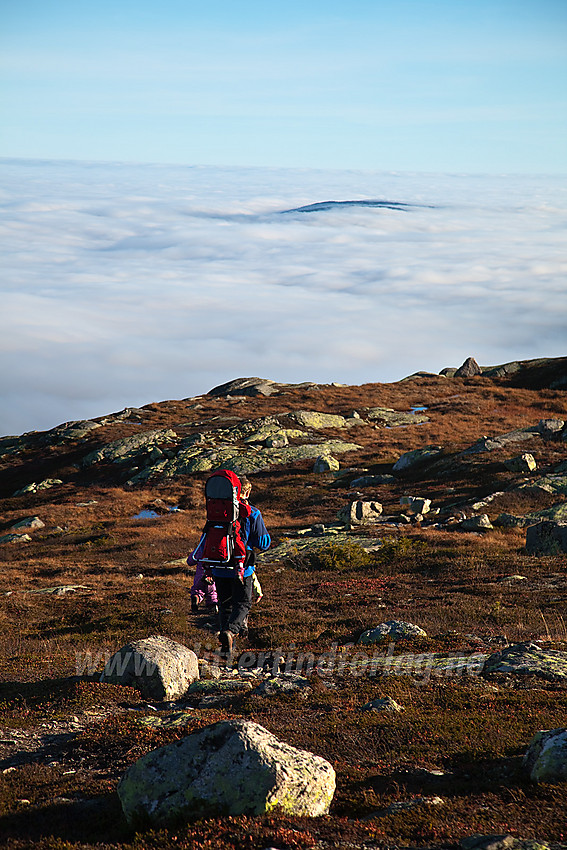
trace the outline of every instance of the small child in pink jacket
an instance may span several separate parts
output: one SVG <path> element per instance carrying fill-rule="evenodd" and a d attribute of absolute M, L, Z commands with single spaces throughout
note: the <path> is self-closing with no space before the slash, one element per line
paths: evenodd
<path fill-rule="evenodd" d="M 201 561 L 197 561 L 195 571 L 194 581 L 190 591 L 191 595 L 191 610 L 193 613 L 197 612 L 199 605 L 205 600 L 207 613 L 218 614 L 217 597 L 215 584 L 213 578 L 206 579 L 204 566 Z M 189 564 L 189 557 L 187 560 Z"/>

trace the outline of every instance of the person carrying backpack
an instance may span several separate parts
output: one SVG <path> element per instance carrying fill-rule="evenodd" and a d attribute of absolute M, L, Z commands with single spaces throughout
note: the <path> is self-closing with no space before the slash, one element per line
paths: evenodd
<path fill-rule="evenodd" d="M 213 577 L 216 588 L 219 610 L 221 649 L 231 657 L 235 636 L 247 632 L 247 621 L 254 593 L 255 566 L 254 549 L 265 551 L 270 547 L 271 540 L 259 509 L 248 503 L 252 484 L 243 476 L 241 480 L 231 470 L 218 470 L 206 481 L 205 490 L 207 509 L 207 520 L 200 542 L 187 559 L 187 564 L 202 564 L 207 577 Z"/>

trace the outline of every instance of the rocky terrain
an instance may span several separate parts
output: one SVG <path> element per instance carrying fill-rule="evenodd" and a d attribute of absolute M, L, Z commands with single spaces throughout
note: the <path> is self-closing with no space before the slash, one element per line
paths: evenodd
<path fill-rule="evenodd" d="M 414 374 L 396 383 L 360 385 L 281 384 L 262 378 L 239 378 L 198 397 L 160 402 L 38 432 L 0 438 L 0 833 L 10 848 L 154 848 L 461 847 L 465 850 L 567 846 L 567 572 L 567 357 L 481 367 L 470 357 L 461 367 Z M 264 596 L 253 608 L 247 638 L 239 638 L 231 665 L 220 655 L 213 622 L 206 611 L 190 614 L 187 552 L 197 543 L 204 518 L 203 485 L 208 473 L 221 465 L 247 475 L 274 542 L 257 563 Z"/>

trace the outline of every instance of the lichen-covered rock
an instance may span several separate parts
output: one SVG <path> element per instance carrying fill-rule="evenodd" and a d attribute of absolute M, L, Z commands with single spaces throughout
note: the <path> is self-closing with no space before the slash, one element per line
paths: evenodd
<path fill-rule="evenodd" d="M 526 536 L 526 550 L 528 554 L 541 555 L 555 555 L 567 552 L 567 522 L 557 522 L 545 520 L 527 527 Z"/>
<path fill-rule="evenodd" d="M 416 449 L 402 454 L 393 466 L 393 472 L 405 472 L 426 464 L 438 458 L 443 453 L 443 448 L 439 446 L 429 445 L 420 449 Z"/>
<path fill-rule="evenodd" d="M 315 429 L 338 428 L 342 428 L 346 426 L 346 420 L 344 416 L 314 411 L 297 411 L 291 415 L 298 423 L 304 427 Z"/>
<path fill-rule="evenodd" d="M 255 688 L 254 694 L 261 695 L 278 695 L 284 693 L 302 692 L 307 696 L 312 690 L 310 684 L 309 679 L 297 673 L 280 673 L 266 679 Z"/>
<path fill-rule="evenodd" d="M 192 650 L 163 636 L 154 636 L 131 642 L 123 647 L 109 659 L 101 676 L 101 681 L 110 683 L 136 687 L 145 698 L 159 700 L 173 700 L 185 694 L 192 682 L 199 678 L 199 669 L 197 656 Z"/>
<path fill-rule="evenodd" d="M 427 633 L 420 627 L 411 623 L 400 621 L 390 621 L 382 623 L 373 629 L 366 630 L 358 639 L 358 644 L 369 645 L 380 643 L 386 640 L 390 640 L 394 641 L 398 640 L 427 637 Z"/>
<path fill-rule="evenodd" d="M 463 455 L 488 452 L 503 448 L 509 445 L 530 440 L 540 436 L 536 426 L 528 426 L 528 427 L 512 431 L 492 438 L 487 436 L 482 437 L 469 447 L 462 452 Z"/>
<path fill-rule="evenodd" d="M 222 816 L 261 815 L 279 808 L 286 814 L 312 817 L 327 814 L 335 789 L 335 771 L 325 759 L 282 742 L 258 724 L 243 720 L 229 720 L 211 725 L 172 744 L 153 751 L 142 757 L 129 768 L 119 783 L 118 792 L 125 816 L 130 823 L 148 821 L 159 826 L 174 820 Z"/>
<path fill-rule="evenodd" d="M 537 644 L 527 642 L 510 645 L 489 656 L 484 665 L 483 675 L 498 674 L 523 675 L 536 676 L 550 681 L 567 682 L 567 653 L 556 650 L 541 649 Z"/>
<path fill-rule="evenodd" d="M 562 781 L 567 781 L 567 728 L 558 728 L 560 729 L 538 731 L 531 740 L 523 760 L 524 767 L 529 771 L 530 777 L 534 782 L 545 782 L 556 783 Z"/>
<path fill-rule="evenodd" d="M 525 528 L 536 523 L 533 519 L 527 516 L 521 516 L 505 513 L 501 513 L 494 521 L 494 525 L 503 528 Z"/>
<path fill-rule="evenodd" d="M 529 515 L 534 519 L 534 522 L 546 520 L 559 524 L 566 523 L 567 521 L 567 503 L 559 503 L 548 508 L 535 512 Z"/>
<path fill-rule="evenodd" d="M 537 464 L 532 454 L 528 453 L 524 453 L 520 455 L 504 461 L 504 464 L 508 471 L 519 474 L 529 474 L 533 472 L 537 469 Z"/>
<path fill-rule="evenodd" d="M 313 472 L 318 473 L 323 473 L 333 471 L 338 471 L 340 467 L 339 461 L 335 458 L 329 455 L 320 455 L 316 460 L 313 468 Z"/>
<path fill-rule="evenodd" d="M 164 442 L 177 441 L 177 434 L 172 429 L 157 429 L 144 432 L 113 441 L 90 453 L 83 458 L 82 465 L 87 467 L 102 461 L 117 463 L 122 462 L 142 451 L 149 453 L 157 445 Z"/>
<path fill-rule="evenodd" d="M 15 496 L 31 494 L 49 489 L 52 487 L 63 484 L 62 479 L 46 479 L 38 483 L 33 482 L 20 489 L 13 494 Z"/>

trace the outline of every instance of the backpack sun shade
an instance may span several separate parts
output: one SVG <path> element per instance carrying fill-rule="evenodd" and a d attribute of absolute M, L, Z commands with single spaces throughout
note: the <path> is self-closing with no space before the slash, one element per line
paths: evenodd
<path fill-rule="evenodd" d="M 203 531 L 204 537 L 203 550 L 200 560 L 208 567 L 232 568 L 243 574 L 243 567 L 246 556 L 246 546 L 241 534 L 240 518 L 249 514 L 249 508 L 239 502 L 241 484 L 236 474 L 228 470 L 220 470 L 209 477 L 205 485 L 207 521 Z"/>

